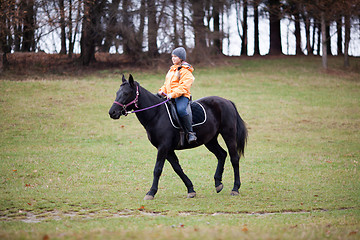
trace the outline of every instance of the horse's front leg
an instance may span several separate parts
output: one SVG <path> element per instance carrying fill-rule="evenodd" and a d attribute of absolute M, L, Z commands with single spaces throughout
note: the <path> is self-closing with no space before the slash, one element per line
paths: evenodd
<path fill-rule="evenodd" d="M 187 188 L 188 192 L 187 198 L 192 198 L 196 196 L 196 193 L 193 187 L 193 185 L 191 181 L 183 171 L 181 167 L 178 159 L 174 151 L 170 152 L 169 151 L 167 158 L 174 170 L 182 180 Z"/>
<path fill-rule="evenodd" d="M 162 173 L 166 157 L 166 151 L 162 150 L 163 149 L 158 149 L 156 164 L 155 165 L 153 175 L 153 181 L 152 186 L 150 190 L 146 195 L 144 198 L 144 200 L 150 200 L 154 199 L 154 197 L 158 190 L 158 186 L 160 177 Z"/>

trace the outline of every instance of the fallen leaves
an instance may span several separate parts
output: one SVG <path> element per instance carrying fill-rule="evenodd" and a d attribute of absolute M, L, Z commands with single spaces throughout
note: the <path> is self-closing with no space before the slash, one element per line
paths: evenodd
<path fill-rule="evenodd" d="M 185 225 L 181 223 L 180 222 L 178 226 L 174 225 L 170 226 L 173 228 L 184 228 L 185 226 Z M 197 231 L 196 227 L 194 230 Z"/>
<path fill-rule="evenodd" d="M 358 233 L 357 229 L 356 231 L 352 231 L 347 235 L 349 236 L 356 235 Z"/>

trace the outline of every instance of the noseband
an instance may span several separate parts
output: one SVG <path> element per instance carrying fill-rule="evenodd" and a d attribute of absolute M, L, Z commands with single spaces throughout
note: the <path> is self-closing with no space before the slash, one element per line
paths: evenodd
<path fill-rule="evenodd" d="M 139 94 L 139 89 L 137 85 L 136 87 L 136 96 L 134 100 L 125 105 L 120 103 L 116 101 L 114 101 L 114 103 L 122 107 L 123 109 L 123 115 L 127 116 L 129 112 L 125 109 L 132 104 L 135 104 L 135 107 L 138 108 L 138 104 L 137 106 Z"/>
<path fill-rule="evenodd" d="M 160 103 L 145 108 L 132 111 L 131 112 L 126 110 L 126 108 L 132 104 L 135 104 L 135 107 L 138 108 L 138 107 L 137 103 L 138 105 L 139 89 L 137 85 L 136 92 L 136 96 L 134 100 L 125 105 L 120 103 L 116 101 L 114 101 L 114 103 L 122 107 L 122 113 L 125 117 L 126 116 L 131 113 L 134 113 L 148 110 L 159 106 L 163 104 L 164 104 L 170 100 L 168 97 L 165 101 L 164 101 Z M 165 93 L 164 94 L 167 96 Z"/>

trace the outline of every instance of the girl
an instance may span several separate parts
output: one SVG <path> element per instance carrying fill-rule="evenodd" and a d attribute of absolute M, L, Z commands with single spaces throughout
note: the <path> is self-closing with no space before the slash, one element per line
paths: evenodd
<path fill-rule="evenodd" d="M 186 50 L 182 47 L 178 47 L 172 51 L 172 62 L 173 64 L 170 68 L 166 76 L 164 85 L 160 89 L 158 94 L 163 96 L 166 94 L 167 98 L 175 100 L 177 111 L 182 125 L 184 129 L 187 134 L 187 139 L 189 144 L 195 143 L 197 139 L 195 134 L 192 128 L 192 118 L 190 105 L 188 108 L 189 101 L 191 97 L 190 89 L 194 80 L 192 73 L 194 69 L 189 63 L 185 62 L 186 58 Z"/>

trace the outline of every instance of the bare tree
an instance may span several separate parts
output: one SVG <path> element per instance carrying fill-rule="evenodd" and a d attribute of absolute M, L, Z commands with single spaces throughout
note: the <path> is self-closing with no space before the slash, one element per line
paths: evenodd
<path fill-rule="evenodd" d="M 35 0 L 23 0 L 22 3 L 24 11 L 23 27 L 22 42 L 22 51 L 25 52 L 35 51 L 35 38 L 34 40 L 35 32 L 35 10 L 34 6 Z"/>
<path fill-rule="evenodd" d="M 118 24 L 119 14 L 118 7 L 119 9 L 120 0 L 113 0 L 109 6 L 108 14 L 108 18 L 106 22 L 106 28 L 104 44 L 102 45 L 101 50 L 104 52 L 109 52 L 111 46 L 115 45 L 114 40 L 118 33 Z M 116 50 L 117 52 L 117 47 Z"/>
<path fill-rule="evenodd" d="M 100 21 L 103 11 L 104 6 L 106 2 L 105 0 L 84 0 L 84 13 L 82 26 L 81 47 L 81 58 L 83 65 L 88 65 L 95 60 L 95 53 L 96 41 L 99 35 L 99 30 Z"/>
<path fill-rule="evenodd" d="M 240 55 L 248 55 L 248 39 L 247 35 L 248 27 L 247 21 L 248 17 L 248 2 L 247 0 L 243 0 L 243 17 L 242 26 L 243 32 L 242 41 L 242 45 Z"/>
<path fill-rule="evenodd" d="M 10 51 L 9 40 L 10 37 L 11 39 L 11 33 L 9 25 L 10 20 L 13 13 L 11 10 L 14 6 L 14 2 L 10 0 L 3 0 L 5 1 L 0 1 L 0 73 L 4 71 L 7 67 L 8 66 L 7 55 Z"/>
<path fill-rule="evenodd" d="M 237 31 L 239 36 L 241 40 L 241 44 L 240 55 L 243 55 L 245 50 L 246 53 L 245 47 L 247 50 L 247 6 L 245 6 L 245 0 L 241 4 L 241 0 L 237 0 L 235 1 L 236 19 Z M 240 15 L 241 9 L 243 9 L 243 18 L 241 18 L 241 13 Z"/>
<path fill-rule="evenodd" d="M 204 26 L 204 22 L 203 20 L 205 16 L 204 5 L 205 4 L 201 1 L 194 0 L 190 0 L 193 12 L 192 15 L 192 25 L 194 30 L 195 42 L 195 48 L 193 52 L 194 52 L 195 61 L 200 61 L 201 58 L 203 58 L 204 54 L 207 54 L 206 37 L 206 27 Z"/>
<path fill-rule="evenodd" d="M 158 26 L 156 18 L 157 8 L 156 10 L 155 0 L 147 0 L 147 5 L 148 25 L 148 42 L 149 56 L 152 57 L 156 56 L 160 53 L 158 51 L 157 40 Z"/>
<path fill-rule="evenodd" d="M 145 0 L 141 0 L 140 11 L 140 22 L 139 29 L 137 33 L 137 41 L 139 44 L 139 51 L 142 52 L 143 46 L 143 42 L 144 30 L 145 24 L 146 8 L 146 4 Z"/>
<path fill-rule="evenodd" d="M 307 54 L 310 55 L 314 54 L 313 53 L 313 50 L 311 44 L 310 28 L 311 24 L 310 14 L 307 12 L 307 8 L 305 3 L 301 8 L 300 10 L 302 14 L 302 18 L 304 22 L 305 26 L 306 45 Z M 313 37 L 315 33 L 315 25 L 314 23 L 313 30 Z M 314 41 L 314 36 L 313 38 L 313 43 Z"/>
<path fill-rule="evenodd" d="M 179 45 L 179 39 L 177 23 L 178 23 L 177 16 L 177 0 L 171 0 L 172 4 L 173 12 L 172 16 L 173 26 L 174 35 L 173 39 L 173 43 L 175 47 L 178 47 Z"/>
<path fill-rule="evenodd" d="M 181 33 L 182 46 L 186 48 L 186 24 L 185 7 L 185 0 L 181 0 L 181 11 L 182 27 L 182 35 Z"/>
<path fill-rule="evenodd" d="M 342 17 L 340 16 L 338 16 L 336 20 L 337 37 L 337 55 L 343 55 L 342 48 L 342 42 L 343 44 L 342 37 Z"/>
<path fill-rule="evenodd" d="M 348 52 L 350 39 L 350 17 L 349 15 L 345 15 L 345 33 L 344 56 L 344 65 L 345 67 L 349 67 L 350 65 L 349 60 L 349 56 Z"/>
<path fill-rule="evenodd" d="M 61 37 L 61 47 L 60 54 L 66 54 L 67 51 L 66 46 L 66 28 L 65 15 L 65 11 L 64 0 L 58 0 L 59 4 L 60 12 L 60 19 Z"/>
<path fill-rule="evenodd" d="M 223 1 L 219 0 L 215 0 L 213 1 L 212 10 L 212 14 L 214 22 L 214 47 L 213 45 L 214 53 L 217 54 L 222 54 L 222 35 L 223 35 L 220 30 L 221 29 L 220 24 L 220 13 L 223 11 L 224 5 Z"/>
<path fill-rule="evenodd" d="M 280 25 L 281 16 L 282 16 L 280 0 L 267 0 L 266 2 L 268 11 L 270 16 L 270 44 L 269 55 L 278 55 L 282 54 L 281 38 Z"/>
<path fill-rule="evenodd" d="M 82 4 L 82 0 L 77 0 L 77 7 L 74 7 L 74 4 L 76 4 L 76 0 L 73 3 L 73 0 L 69 0 L 69 16 L 67 20 L 68 24 L 68 40 L 69 44 L 68 51 L 69 56 L 71 59 L 74 49 L 74 47 L 77 36 L 78 33 L 79 35 L 79 29 L 81 22 L 82 15 L 81 14 Z M 74 10 L 76 10 L 76 16 L 73 21 L 73 19 L 72 15 Z M 73 31 L 73 26 L 75 23 L 75 27 Z"/>
<path fill-rule="evenodd" d="M 260 55 L 259 44 L 259 0 L 255 0 L 253 1 L 254 15 L 254 55 Z"/>
<path fill-rule="evenodd" d="M 321 32 L 322 42 L 321 40 L 322 46 L 322 65 L 324 69 L 327 69 L 328 67 L 327 51 L 326 36 L 326 24 L 325 15 L 325 11 L 322 11 L 321 14 Z"/>

